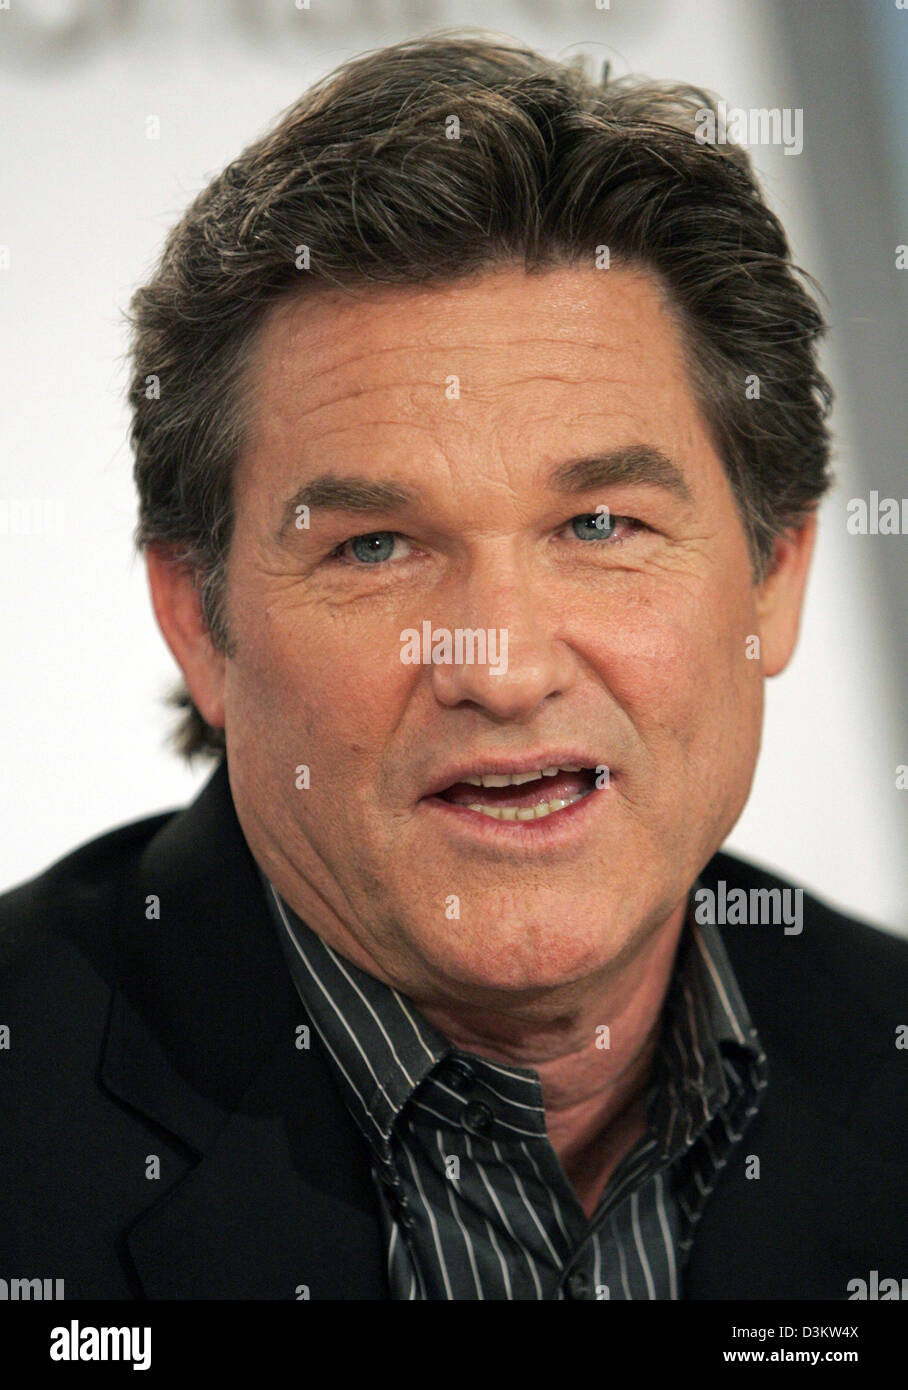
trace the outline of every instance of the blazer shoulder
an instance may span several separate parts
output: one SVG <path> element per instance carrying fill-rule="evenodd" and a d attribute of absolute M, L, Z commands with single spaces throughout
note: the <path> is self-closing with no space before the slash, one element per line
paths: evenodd
<path fill-rule="evenodd" d="M 899 983 L 903 983 L 908 972 L 908 938 L 842 912 L 800 885 L 761 866 L 722 851 L 712 858 L 701 875 L 701 882 L 712 889 L 722 877 L 729 890 L 742 887 L 746 891 L 777 890 L 800 894 L 801 930 L 788 929 L 791 935 L 802 935 L 806 952 L 823 956 L 829 966 L 837 970 L 847 970 L 850 987 L 859 986 L 864 979 L 874 991 L 880 987 L 885 995 Z M 787 902 L 794 903 L 799 899 L 790 898 Z"/>
<path fill-rule="evenodd" d="M 852 968 L 855 953 L 874 972 L 881 983 L 889 970 L 894 970 L 897 976 L 908 970 L 908 938 L 840 911 L 799 885 L 763 867 L 725 852 L 719 852 L 712 859 L 701 877 L 708 886 L 723 877 L 730 886 L 752 889 L 784 890 L 801 894 L 802 929 L 808 949 L 820 951 L 844 965 L 846 956 Z"/>
<path fill-rule="evenodd" d="M 829 1040 L 836 1038 L 844 1058 L 866 1056 L 872 1042 L 884 1044 L 890 1063 L 896 1061 L 895 1030 L 904 1020 L 904 1002 L 908 988 L 908 940 L 835 909 L 805 889 L 760 866 L 723 852 L 716 854 L 699 878 L 702 885 L 717 891 L 719 879 L 725 881 L 725 894 L 742 887 L 749 894 L 754 890 L 778 890 L 801 895 L 784 899 L 790 919 L 796 909 L 797 921 L 786 926 L 752 919 L 748 924 L 720 924 L 721 935 L 749 1005 L 752 998 L 766 1012 L 787 1017 L 793 1030 L 815 1029 L 821 1017 Z"/>
<path fill-rule="evenodd" d="M 0 894 L 0 973 L 27 976 L 30 969 L 46 970 L 48 953 L 65 942 L 78 948 L 99 947 L 115 918 L 119 884 L 133 868 L 154 836 L 179 812 L 175 810 L 156 814 L 119 826 L 76 847 L 31 878 Z"/>

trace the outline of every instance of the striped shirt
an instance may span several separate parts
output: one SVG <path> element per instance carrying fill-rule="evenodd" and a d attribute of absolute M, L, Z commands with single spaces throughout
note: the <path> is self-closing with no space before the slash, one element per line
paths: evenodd
<path fill-rule="evenodd" d="M 418 1300 L 678 1299 L 695 1229 L 712 1187 L 758 1107 L 767 1079 L 767 1063 L 716 927 L 686 919 L 663 1008 L 659 1044 L 646 1096 L 647 1133 L 614 1169 L 591 1218 L 587 1217 L 548 1138 L 539 1075 L 531 1069 L 498 1063 L 457 1048 L 420 1015 L 411 1000 L 345 959 L 301 920 L 262 874 L 267 897 L 295 985 L 329 1058 L 348 1109 L 365 1139 L 380 1200 L 391 1298 Z"/>

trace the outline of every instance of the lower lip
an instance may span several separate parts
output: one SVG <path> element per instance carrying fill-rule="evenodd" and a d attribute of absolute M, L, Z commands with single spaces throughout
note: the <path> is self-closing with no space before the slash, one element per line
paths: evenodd
<path fill-rule="evenodd" d="M 595 788 L 586 795 L 559 810 L 539 819 L 529 820 L 500 820 L 449 802 L 437 796 L 423 798 L 419 804 L 451 832 L 488 845 L 521 849 L 537 849 L 550 845 L 569 844 L 579 839 L 586 831 L 603 801 L 605 788 Z"/>

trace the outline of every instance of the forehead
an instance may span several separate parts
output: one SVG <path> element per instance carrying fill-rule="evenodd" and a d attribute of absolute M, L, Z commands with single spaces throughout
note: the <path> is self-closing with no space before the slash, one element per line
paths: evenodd
<path fill-rule="evenodd" d="M 466 445 L 486 440 L 489 428 L 502 440 L 528 426 L 565 439 L 584 422 L 594 433 L 607 420 L 612 428 L 685 453 L 708 442 L 685 363 L 683 333 L 661 281 L 653 272 L 639 267 L 560 268 L 532 274 L 511 265 L 473 279 L 423 287 L 372 286 L 359 291 L 319 291 L 285 299 L 273 307 L 260 332 L 251 367 L 252 401 L 248 459 L 293 454 L 297 462 L 305 456 L 307 442 L 329 443 L 343 435 L 343 448 L 357 448 L 356 431 L 391 430 L 457 430 Z"/>

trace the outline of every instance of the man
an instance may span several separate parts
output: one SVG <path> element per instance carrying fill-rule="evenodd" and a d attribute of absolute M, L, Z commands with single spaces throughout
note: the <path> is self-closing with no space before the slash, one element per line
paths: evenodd
<path fill-rule="evenodd" d="M 3 1068 L 3 1268 L 64 1279 L 68 1297 L 447 1299 L 847 1298 L 851 1279 L 904 1272 L 905 1239 L 891 1218 L 902 1196 L 898 1041 L 907 948 L 719 850 L 748 797 L 760 740 L 764 680 L 785 668 L 794 647 L 827 467 L 829 389 L 815 361 L 823 324 L 741 149 L 696 138 L 704 92 L 589 77 L 497 42 L 446 37 L 412 42 L 363 57 L 317 87 L 198 197 L 170 238 L 155 276 L 134 299 L 133 445 L 152 604 L 185 681 L 181 750 L 216 754 L 219 766 L 193 806 L 103 835 L 2 900 L 3 1000 L 12 1042 Z"/>

